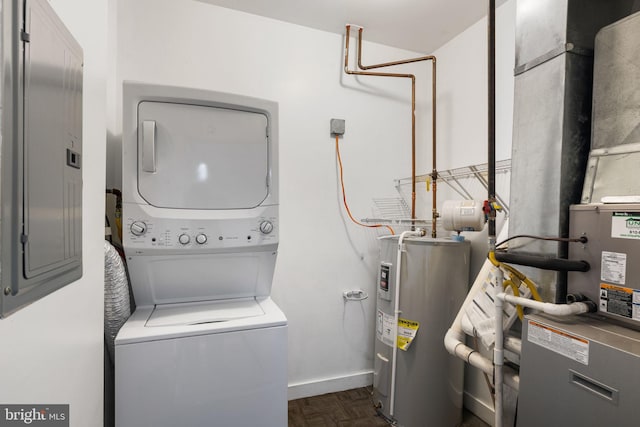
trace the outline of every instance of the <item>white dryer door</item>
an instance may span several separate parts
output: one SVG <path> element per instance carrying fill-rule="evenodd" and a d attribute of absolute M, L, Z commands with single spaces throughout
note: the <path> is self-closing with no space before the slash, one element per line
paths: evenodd
<path fill-rule="evenodd" d="M 247 209 L 257 207 L 268 195 L 268 184 L 269 158 L 267 133 L 268 125 L 267 117 L 259 113 L 195 105 L 145 101 L 138 104 L 138 192 L 151 205 L 164 208 L 201 209 Z"/>

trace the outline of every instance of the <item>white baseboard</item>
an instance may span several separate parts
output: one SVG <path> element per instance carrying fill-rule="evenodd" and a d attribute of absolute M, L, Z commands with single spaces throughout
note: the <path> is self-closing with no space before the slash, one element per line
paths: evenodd
<path fill-rule="evenodd" d="M 343 376 L 337 377 L 326 378 L 297 383 L 289 384 L 288 389 L 288 400 L 292 400 L 307 397 L 347 390 L 361 387 L 370 386 L 373 382 L 373 371 L 369 370 Z"/>
<path fill-rule="evenodd" d="M 464 407 L 478 417 L 491 426 L 493 426 L 495 421 L 495 413 L 493 407 L 488 406 L 485 402 L 479 399 L 475 396 L 465 391 L 464 393 L 463 402 Z"/>

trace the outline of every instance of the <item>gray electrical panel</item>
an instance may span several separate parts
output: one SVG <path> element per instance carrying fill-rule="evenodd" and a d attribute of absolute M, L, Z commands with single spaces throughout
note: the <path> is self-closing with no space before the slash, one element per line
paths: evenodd
<path fill-rule="evenodd" d="M 637 409 L 640 399 L 640 332 L 596 319 L 583 317 L 555 318 L 545 315 L 529 315 L 523 324 L 522 351 L 520 374 L 521 387 L 518 402 L 517 427 L 564 426 L 597 427 L 606 426 L 627 427 L 638 426 Z"/>
<path fill-rule="evenodd" d="M 1 277 L 0 316 L 5 316 L 26 305 L 81 277 L 82 273 L 82 81 L 83 56 L 82 49 L 54 12 L 47 0 L 0 0 L 2 4 L 2 43 L 1 128 L 0 201 L 1 205 L 0 230 L 0 273 Z"/>

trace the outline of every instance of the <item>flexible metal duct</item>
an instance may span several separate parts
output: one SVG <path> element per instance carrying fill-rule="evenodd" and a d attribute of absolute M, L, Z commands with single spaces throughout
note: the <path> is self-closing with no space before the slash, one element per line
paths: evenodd
<path fill-rule="evenodd" d="M 104 298 L 104 329 L 105 339 L 111 360 L 115 360 L 114 355 L 114 340 L 120 328 L 130 316 L 130 304 L 128 284 L 126 273 L 122 260 L 119 254 L 116 250 L 109 242 L 105 241 L 104 249 L 105 257 Z"/>

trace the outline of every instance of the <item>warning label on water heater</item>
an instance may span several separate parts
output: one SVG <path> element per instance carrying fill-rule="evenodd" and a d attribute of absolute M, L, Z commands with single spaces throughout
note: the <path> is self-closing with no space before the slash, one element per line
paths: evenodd
<path fill-rule="evenodd" d="M 419 322 L 401 318 L 398 318 L 398 326 L 397 347 L 403 351 L 407 351 L 415 338 L 417 334 L 420 324 Z"/>
<path fill-rule="evenodd" d="M 395 320 L 394 316 L 389 315 L 378 309 L 377 316 L 377 321 L 376 332 L 377 338 L 385 344 L 394 347 L 394 339 L 396 327 Z"/>
<path fill-rule="evenodd" d="M 376 338 L 385 344 L 392 347 L 394 346 L 394 338 L 397 338 L 396 346 L 403 351 L 407 351 L 413 341 L 416 337 L 418 330 L 420 326 L 419 322 L 401 318 L 398 319 L 397 332 L 397 337 L 396 334 L 396 326 L 395 317 L 385 313 L 381 310 L 377 310 Z"/>
<path fill-rule="evenodd" d="M 535 344 L 583 364 L 588 366 L 589 360 L 589 341 L 585 339 L 535 321 L 529 320 L 528 325 L 528 333 L 527 337 L 528 341 Z"/>

